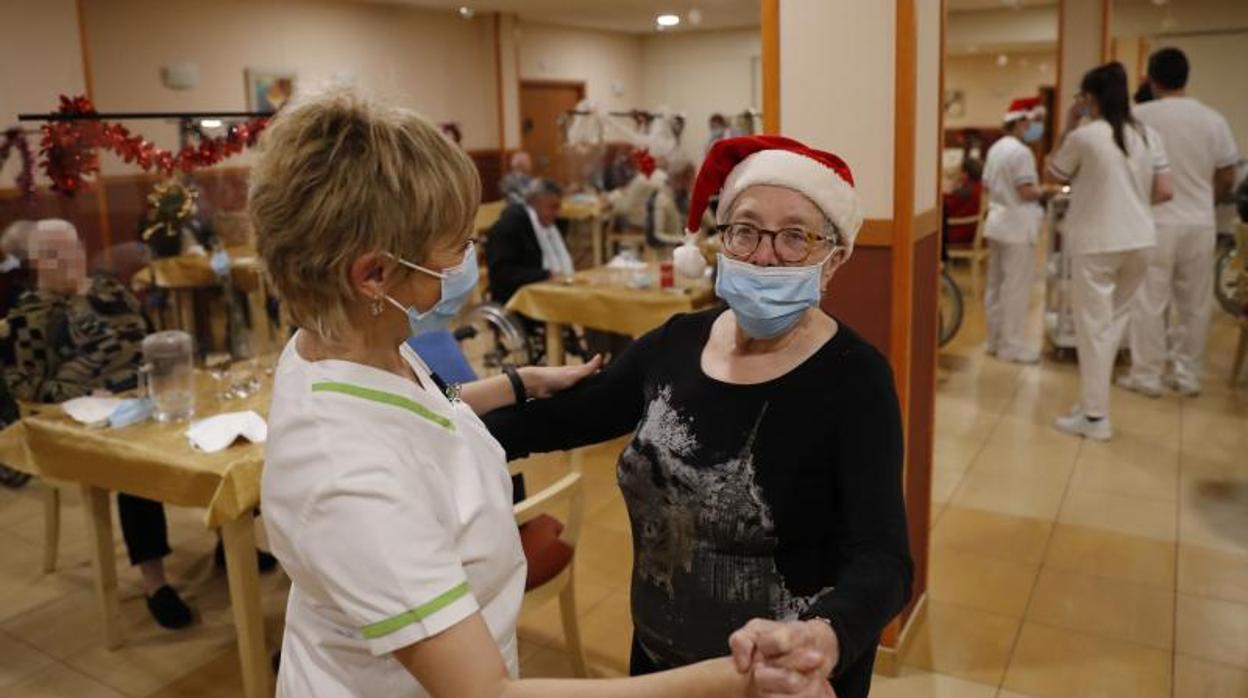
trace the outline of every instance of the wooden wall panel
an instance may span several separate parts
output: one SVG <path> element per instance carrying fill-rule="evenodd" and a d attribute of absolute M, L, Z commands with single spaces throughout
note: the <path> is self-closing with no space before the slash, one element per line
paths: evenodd
<path fill-rule="evenodd" d="M 856 331 L 883 353 L 887 354 L 890 338 L 890 321 L 889 312 L 892 290 L 889 276 L 892 262 L 892 249 L 885 247 L 856 247 L 851 259 L 836 273 L 824 297 L 822 305 L 824 310 Z"/>

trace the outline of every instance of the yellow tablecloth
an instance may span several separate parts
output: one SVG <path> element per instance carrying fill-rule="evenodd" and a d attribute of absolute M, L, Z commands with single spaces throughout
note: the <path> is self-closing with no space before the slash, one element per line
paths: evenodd
<path fill-rule="evenodd" d="M 54 407 L 19 421 L 0 433 L 0 462 L 30 473 L 128 493 L 171 504 L 205 508 L 205 525 L 211 529 L 258 506 L 260 477 L 263 461 L 263 446 L 242 440 L 218 453 L 208 454 L 194 450 L 185 436 L 187 422 L 162 424 L 150 421 L 120 429 L 90 428 L 70 419 L 61 409 Z M 270 390 L 266 377 L 264 389 L 252 397 L 218 402 L 214 382 L 204 372 L 197 375 L 196 419 L 219 413 L 252 409 L 267 417 Z"/>
<path fill-rule="evenodd" d="M 191 255 L 153 259 L 149 266 L 138 271 L 133 280 L 137 285 L 144 286 L 153 284 L 165 288 L 196 288 L 215 287 L 218 283 L 207 256 Z M 263 266 L 253 250 L 229 250 L 231 257 L 231 277 L 236 286 L 246 294 L 258 289 Z"/>
<path fill-rule="evenodd" d="M 674 314 L 696 310 L 710 305 L 714 299 L 713 291 L 708 282 L 699 282 L 687 288 L 661 289 L 657 288 L 632 288 L 627 285 L 629 273 L 600 267 L 576 273 L 571 283 L 541 282 L 521 287 L 507 304 L 507 309 L 541 321 L 574 325 L 638 337 L 661 325 Z M 648 272 L 657 285 L 658 266 L 651 265 Z"/>

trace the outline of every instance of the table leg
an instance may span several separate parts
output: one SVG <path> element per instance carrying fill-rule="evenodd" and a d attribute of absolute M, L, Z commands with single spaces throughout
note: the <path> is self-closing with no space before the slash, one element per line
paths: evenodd
<path fill-rule="evenodd" d="M 604 228 L 602 216 L 596 216 L 591 219 L 590 226 L 590 231 L 592 239 L 593 257 L 595 267 L 600 267 L 605 264 L 604 253 L 603 246 L 604 248 L 603 232 Z"/>
<path fill-rule="evenodd" d="M 566 364 L 566 357 L 562 334 L 562 324 L 553 322 L 546 322 L 546 352 L 547 364 L 551 366 L 560 366 Z"/>
<path fill-rule="evenodd" d="M 268 355 L 274 352 L 272 326 L 269 320 L 266 304 L 267 296 L 265 282 L 260 278 L 256 288 L 247 294 L 253 337 L 255 337 L 259 355 Z"/>
<path fill-rule="evenodd" d="M 106 648 L 116 650 L 122 643 L 122 633 L 112 526 L 110 493 L 106 490 L 82 484 L 82 491 L 87 527 L 91 542 L 91 551 L 94 570 L 94 584 L 104 626 Z"/>
<path fill-rule="evenodd" d="M 273 684 L 269 660 L 265 646 L 263 613 L 261 609 L 253 517 L 251 512 L 245 512 L 240 516 L 224 523 L 221 527 L 233 618 L 236 627 L 238 650 L 241 662 L 244 691 L 247 698 L 256 698 L 273 695 Z"/>

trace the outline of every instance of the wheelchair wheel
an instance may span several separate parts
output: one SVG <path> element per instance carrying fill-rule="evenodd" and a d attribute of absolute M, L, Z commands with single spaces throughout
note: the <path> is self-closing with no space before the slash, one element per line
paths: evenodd
<path fill-rule="evenodd" d="M 942 269 L 940 275 L 938 306 L 939 317 L 938 328 L 938 346 L 943 347 L 949 343 L 959 330 L 963 319 L 963 297 L 959 288 L 948 272 Z"/>
<path fill-rule="evenodd" d="M 531 364 L 529 340 L 523 327 L 519 320 L 504 310 L 502 306 L 494 303 L 483 303 L 468 310 L 452 331 L 469 363 L 480 377 L 499 374 L 505 364 L 520 366 Z"/>
<path fill-rule="evenodd" d="M 1237 258 L 1240 252 L 1235 246 L 1224 246 L 1219 249 L 1215 265 L 1214 291 L 1216 299 L 1223 310 L 1234 317 L 1242 317 L 1245 313 L 1244 305 L 1236 299 L 1237 293 L 1240 285 L 1244 283 Z"/>

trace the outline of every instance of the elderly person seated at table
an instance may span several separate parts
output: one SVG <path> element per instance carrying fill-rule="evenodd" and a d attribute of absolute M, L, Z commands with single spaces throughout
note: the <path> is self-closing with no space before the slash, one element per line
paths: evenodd
<path fill-rule="evenodd" d="M 529 153 L 522 151 L 516 151 L 510 159 L 510 169 L 500 180 L 499 185 L 500 191 L 506 199 L 513 203 L 523 203 L 533 179 L 532 172 L 532 161 Z"/>
<path fill-rule="evenodd" d="M 513 203 L 505 208 L 499 218 L 489 230 L 486 241 L 486 252 L 491 299 L 504 305 L 521 286 L 555 277 L 567 277 L 573 274 L 573 263 L 561 232 L 555 224 L 562 202 L 562 187 L 549 178 L 531 181 L 522 203 Z"/>
<path fill-rule="evenodd" d="M 37 273 L 36 287 L 22 295 L 0 328 L 5 344 L 4 380 L 16 400 L 44 403 L 56 403 L 86 395 L 124 391 L 136 387 L 142 340 L 151 329 L 136 299 L 119 283 L 105 276 L 88 277 L 85 250 L 72 225 L 65 220 L 41 220 L 29 237 L 28 256 Z M 131 564 L 139 567 L 148 609 L 158 624 L 171 630 L 186 627 L 192 623 L 191 611 L 166 579 L 163 559 L 170 551 L 164 509 L 160 503 L 118 492 L 118 513 Z"/>
<path fill-rule="evenodd" d="M 836 271 L 849 259 L 862 217 L 850 170 L 840 158 L 779 136 L 727 138 L 713 144 L 694 188 L 687 227 L 696 230 L 711 195 L 721 193 L 717 216 L 724 249 L 718 259 L 716 293 L 728 306 L 678 316 L 638 340 L 601 373 L 550 399 L 524 403 L 487 414 L 485 422 L 511 458 L 580 446 L 633 434 L 618 460 L 618 480 L 628 508 L 634 544 L 631 602 L 634 629 L 631 672 L 635 675 L 691 664 L 720 653 L 724 637 L 738 627 L 786 633 L 783 648 L 759 642 L 744 632 L 733 635 L 734 656 L 745 666 L 755 657 L 786 656 L 784 650 L 817 654 L 824 688 L 829 679 L 839 698 L 860 698 L 868 695 L 876 646 L 882 630 L 909 600 L 913 576 L 902 491 L 903 431 L 889 361 L 856 332 L 820 309 L 823 292 Z"/>

